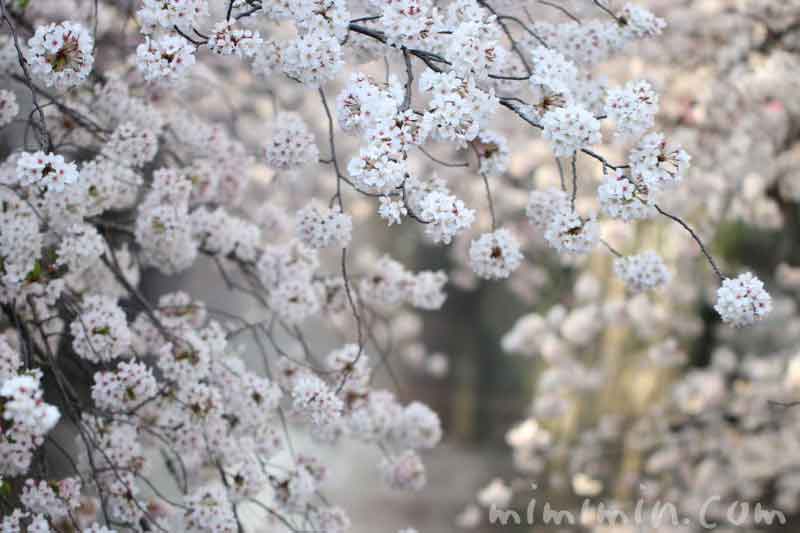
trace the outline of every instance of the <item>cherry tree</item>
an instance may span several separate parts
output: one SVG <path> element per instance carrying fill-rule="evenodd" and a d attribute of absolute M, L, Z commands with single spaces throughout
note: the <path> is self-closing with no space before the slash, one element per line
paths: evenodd
<path fill-rule="evenodd" d="M 718 121 L 669 127 L 657 120 L 663 100 L 649 74 L 612 83 L 600 73 L 604 66 L 635 51 L 648 58 L 674 15 L 687 33 L 703 21 L 689 9 L 665 10 L 666 20 L 640 5 L 601 1 L 419 0 L 12 0 L 2 2 L 0 124 L 10 132 L 0 168 L 0 296 L 3 324 L 0 343 L 0 467 L 4 531 L 245 531 L 241 509 L 257 510 L 262 519 L 255 529 L 340 532 L 351 526 L 347 513 L 325 489 L 329 469 L 315 448 L 299 450 L 292 431 L 301 427 L 319 448 L 341 440 L 361 441 L 381 451 L 374 481 L 398 490 L 419 490 L 426 482 L 424 455 L 443 437 L 439 417 L 428 406 L 375 386 L 375 375 L 393 376 L 392 355 L 417 344 L 423 313 L 441 309 L 451 284 L 528 282 L 541 253 L 578 273 L 573 304 L 523 316 L 503 340 L 503 350 L 543 356 L 550 364 L 532 408 L 536 419 L 554 418 L 568 411 L 571 393 L 597 391 L 609 375 L 579 357 L 620 328 L 635 328 L 655 360 L 677 367 L 677 333 L 688 320 L 687 286 L 705 295 L 730 333 L 767 326 L 774 301 L 747 265 L 728 265 L 712 256 L 713 231 L 734 215 L 750 222 L 768 219 L 750 200 L 769 204 L 766 184 L 754 195 L 744 185 L 707 194 L 709 220 L 692 213 L 713 168 L 724 177 L 726 157 Z M 532 417 L 509 434 L 518 464 L 537 474 L 556 451 L 570 450 L 571 471 L 591 481 L 597 441 L 618 433 L 609 418 L 566 448 L 551 447 L 552 435 Z M 739 393 L 729 379 L 739 370 L 728 352 L 716 351 L 713 369 L 689 371 L 677 381 L 671 398 L 685 414 L 726 416 L 725 404 Z M 396 231 L 412 226 L 414 236 L 453 255 L 454 271 L 412 269 L 370 240 L 377 225 Z M 248 311 L 234 314 L 174 286 L 153 299 L 141 287 L 155 271 L 170 280 L 199 268 L 212 264 L 215 283 L 240 299 Z M 771 54 L 778 66 L 797 62 L 780 54 L 794 27 L 772 28 L 773 12 L 729 20 L 762 28 L 764 37 L 741 46 Z M 671 255 L 619 238 L 620 228 L 668 231 Z M 511 167 L 520 157 L 546 161 L 553 170 L 549 184 L 520 181 Z M 680 439 L 655 444 L 654 463 L 672 468 Z M 797 201 L 795 178 L 777 184 L 780 201 Z M 654 291 L 665 295 L 660 315 L 651 318 L 647 300 Z M 223 111 L 193 101 L 203 91 L 213 92 Z M 605 261 L 609 276 L 591 278 L 591 261 Z M 644 415 L 632 429 L 647 433 L 657 414 Z M 670 267 L 702 257 L 703 272 Z M 788 150 L 772 179 L 793 171 Z M 723 84 L 736 75 L 723 64 L 713 75 Z M 761 108 L 734 114 L 752 127 Z M 70 466 L 65 477 L 49 473 L 57 460 Z M 597 287 L 622 283 L 622 298 Z M 322 330 L 331 341 L 323 348 L 311 340 Z M 528 155 L 525 146 L 533 139 L 544 152 Z M 266 123 L 255 101 L 269 107 Z M 166 471 L 170 486 L 154 476 Z"/>

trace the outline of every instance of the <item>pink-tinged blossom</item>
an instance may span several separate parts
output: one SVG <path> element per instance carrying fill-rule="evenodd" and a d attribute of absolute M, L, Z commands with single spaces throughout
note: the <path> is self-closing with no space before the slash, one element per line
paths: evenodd
<path fill-rule="evenodd" d="M 27 59 L 30 65 L 31 73 L 47 86 L 62 90 L 71 88 L 84 82 L 91 72 L 94 62 L 93 49 L 94 43 L 89 31 L 79 24 L 71 22 L 64 22 L 60 24 L 52 23 L 46 26 L 39 26 L 33 36 L 29 39 Z"/>

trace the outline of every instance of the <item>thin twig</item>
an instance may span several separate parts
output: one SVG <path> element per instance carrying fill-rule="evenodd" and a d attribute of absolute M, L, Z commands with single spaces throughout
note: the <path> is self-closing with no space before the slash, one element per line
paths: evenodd
<path fill-rule="evenodd" d="M 678 217 L 662 210 L 658 205 L 655 205 L 655 209 L 662 215 L 676 222 L 684 228 L 693 238 L 708 261 L 715 273 L 721 281 L 725 279 L 717 265 L 700 238 L 688 224 Z"/>
<path fill-rule="evenodd" d="M 434 156 L 424 149 L 421 145 L 416 145 L 417 149 L 423 153 L 428 158 L 436 163 L 446 167 L 453 168 L 462 168 L 469 167 L 469 162 L 461 162 L 451 163 L 441 160 Z"/>
<path fill-rule="evenodd" d="M 622 254 L 615 249 L 605 240 L 601 238 L 600 241 L 610 252 L 613 255 L 618 258 L 622 258 L 624 254 Z"/>
<path fill-rule="evenodd" d="M 581 20 L 564 7 L 546 0 L 539 0 L 539 3 L 556 9 L 558 10 L 577 23 L 582 24 Z"/>

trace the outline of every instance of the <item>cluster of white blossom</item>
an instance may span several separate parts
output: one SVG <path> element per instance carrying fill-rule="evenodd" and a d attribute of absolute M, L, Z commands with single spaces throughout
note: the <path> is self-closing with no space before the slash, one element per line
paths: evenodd
<path fill-rule="evenodd" d="M 17 370 L 21 367 L 22 363 L 20 354 L 9 341 L 9 339 L 6 334 L 0 335 L 0 379 L 3 382 L 16 376 Z"/>
<path fill-rule="evenodd" d="M 12 513 L 4 517 L 0 523 L 5 530 L 12 531 L 20 531 L 24 528 L 35 533 L 47 533 L 51 530 L 50 525 L 45 515 L 37 513 L 26 513 L 19 509 L 15 509 Z"/>
<path fill-rule="evenodd" d="M 558 157 L 573 156 L 575 152 L 597 144 L 601 141 L 600 123 L 591 113 L 581 106 L 575 105 L 566 107 L 558 107 L 546 113 L 542 119 L 543 137 L 551 142 L 554 154 Z"/>
<path fill-rule="evenodd" d="M 348 163 L 348 172 L 360 189 L 388 195 L 405 184 L 408 174 L 406 162 L 409 147 L 423 143 L 428 134 L 424 124 L 416 114 L 409 110 L 402 111 L 402 92 L 395 78 L 390 78 L 385 86 L 380 86 L 363 74 L 357 73 L 352 76 L 348 85 L 337 99 L 337 114 L 343 130 L 361 133 L 368 144 L 359 150 L 359 154 Z"/>
<path fill-rule="evenodd" d="M 43 238 L 36 213 L 30 205 L 10 191 L 0 187 L 0 200 L 4 208 L 0 212 L 0 256 L 2 260 L 2 283 L 3 289 L 0 295 L 0 301 L 8 301 L 21 286 L 28 274 L 35 269 L 37 259 L 42 248 Z"/>
<path fill-rule="evenodd" d="M 631 171 L 648 186 L 654 190 L 677 186 L 681 182 L 690 164 L 690 156 L 681 148 L 668 145 L 663 134 L 655 132 L 647 135 L 641 139 L 635 148 L 631 150 L 629 160 Z"/>
<path fill-rule="evenodd" d="M 99 408 L 109 411 L 119 410 L 123 411 L 129 411 L 137 408 L 142 404 L 156 397 L 158 390 L 158 383 L 150 368 L 143 364 L 136 361 L 127 362 L 123 361 L 119 363 L 115 371 L 107 372 L 99 372 L 95 374 L 92 389 L 92 399 Z"/>
<path fill-rule="evenodd" d="M 570 95 L 577 80 L 578 72 L 576 66 L 558 51 L 544 46 L 538 46 L 533 49 L 531 53 L 532 68 L 533 72 L 529 81 L 535 86 L 545 88 L 555 94 Z"/>
<path fill-rule="evenodd" d="M 545 238 L 550 245 L 559 252 L 573 254 L 587 254 L 593 249 L 597 242 L 599 235 L 598 223 L 594 217 L 584 218 L 577 214 L 571 207 L 565 206 L 557 211 L 545 230 Z"/>
<path fill-rule="evenodd" d="M 44 436 L 56 425 L 60 418 L 59 410 L 54 406 L 44 402 L 41 381 L 41 374 L 38 370 L 34 372 L 19 373 L 2 380 L 0 384 L 0 404 L 2 408 L 3 431 L 0 437 L 0 449 L 2 456 L 0 463 L 0 474 L 7 476 L 18 476 L 26 473 L 35 454 L 44 441 Z"/>
<path fill-rule="evenodd" d="M 299 31 L 304 32 L 315 30 L 321 30 L 331 33 L 338 39 L 344 39 L 347 33 L 347 27 L 351 18 L 348 1 L 343 0 L 290 0 L 289 7 L 292 16 Z"/>
<path fill-rule="evenodd" d="M 456 235 L 470 228 L 475 218 L 475 211 L 466 207 L 462 201 L 447 191 L 433 190 L 423 196 L 419 203 L 419 215 L 426 223 L 425 231 L 435 243 L 449 244 Z"/>
<path fill-rule="evenodd" d="M 310 87 L 318 87 L 325 82 L 334 78 L 343 67 L 343 52 L 336 36 L 325 29 L 313 29 L 300 35 L 288 44 L 281 54 L 282 68 L 286 75 Z"/>
<path fill-rule="evenodd" d="M 218 208 L 211 210 L 206 207 L 198 207 L 190 215 L 192 234 L 203 252 L 225 257 L 230 256 L 246 262 L 252 262 L 256 259 L 262 235 L 258 226 L 246 220 L 230 214 L 224 208 Z"/>
<path fill-rule="evenodd" d="M 655 116 L 658 111 L 659 98 L 647 81 L 631 81 L 621 88 L 609 89 L 605 106 L 605 113 L 616 123 L 615 134 L 618 137 L 638 137 L 653 127 Z"/>
<path fill-rule="evenodd" d="M 166 83 L 173 83 L 183 78 L 195 63 L 195 56 L 196 48 L 190 43 L 180 36 L 167 34 L 157 38 L 146 37 L 144 42 L 137 47 L 137 66 L 146 81 L 162 81 Z"/>
<path fill-rule="evenodd" d="M 378 208 L 378 213 L 380 217 L 386 221 L 389 226 L 396 224 L 401 224 L 403 219 L 408 213 L 408 209 L 403 201 L 398 200 L 394 200 L 387 196 L 381 196 L 379 200 L 380 204 Z"/>
<path fill-rule="evenodd" d="M 291 394 L 294 408 L 309 418 L 314 425 L 321 426 L 336 420 L 341 416 L 343 408 L 343 402 L 330 387 L 326 382 L 316 375 L 309 373 L 302 373 L 294 377 L 292 383 Z"/>
<path fill-rule="evenodd" d="M 403 100 L 404 94 L 395 77 L 390 77 L 386 84 L 380 84 L 370 77 L 360 72 L 352 73 L 347 85 L 337 98 L 336 105 L 338 121 L 341 129 L 348 132 L 353 131 L 364 132 L 375 124 L 387 122 L 394 118 Z"/>
<path fill-rule="evenodd" d="M 666 284 L 670 278 L 670 274 L 660 257 L 654 251 L 646 251 L 636 255 L 621 257 L 614 260 L 614 272 L 625 284 L 628 289 L 634 293 L 653 289 Z"/>
<path fill-rule="evenodd" d="M 73 274 L 82 272 L 94 264 L 106 250 L 105 243 L 98 231 L 94 226 L 87 224 L 74 224 L 66 229 L 56 250 L 57 258 L 55 264 L 59 266 L 64 266 Z"/>
<path fill-rule="evenodd" d="M 86 215 L 96 215 L 110 209 L 125 209 L 131 207 L 136 201 L 143 178 L 138 172 L 119 161 L 100 157 L 82 164 L 80 171 L 80 181 L 72 192 L 79 193 L 81 202 L 86 210 Z"/>
<path fill-rule="evenodd" d="M 365 190 L 387 194 L 400 187 L 406 177 L 406 168 L 403 162 L 393 158 L 381 146 L 372 145 L 361 149 L 358 156 L 352 159 L 348 165 L 348 171 L 358 185 Z"/>
<path fill-rule="evenodd" d="M 55 482 L 51 482 L 29 478 L 25 483 L 20 498 L 23 506 L 33 513 L 44 514 L 55 520 L 62 520 L 67 518 L 81 506 L 81 491 L 82 485 L 79 478 L 65 478 Z"/>
<path fill-rule="evenodd" d="M 13 92 L 5 90 L 0 90 L 0 127 L 10 124 L 19 113 L 19 106 L 17 102 L 16 96 Z"/>
<path fill-rule="evenodd" d="M 453 142 L 461 144 L 474 140 L 481 129 L 487 125 L 489 119 L 496 111 L 499 102 L 493 90 L 485 91 L 478 87 L 474 78 L 460 78 L 455 72 L 439 73 L 427 69 L 420 78 L 419 87 L 422 92 L 431 96 L 422 122 L 430 132 L 433 139 Z"/>
<path fill-rule="evenodd" d="M 615 20 L 593 19 L 579 22 L 569 20 L 557 24 L 537 21 L 534 26 L 537 34 L 553 48 L 577 64 L 584 67 L 591 67 L 600 63 L 624 47 L 628 38 L 624 35 L 621 27 Z"/>
<path fill-rule="evenodd" d="M 385 481 L 388 486 L 396 490 L 413 491 L 419 490 L 425 486 L 427 479 L 424 466 L 418 454 L 412 450 L 408 450 L 397 456 L 386 457 L 381 463 L 380 467 Z"/>
<path fill-rule="evenodd" d="M 324 248 L 335 244 L 345 248 L 350 242 L 352 230 L 352 221 L 349 215 L 342 213 L 338 207 L 329 209 L 312 202 L 297 212 L 297 222 L 296 229 L 298 238 L 311 248 Z"/>
<path fill-rule="evenodd" d="M 174 273 L 188 268 L 195 260 L 198 248 L 197 243 L 193 238 L 188 203 L 192 183 L 175 169 L 165 168 L 154 172 L 150 191 L 140 204 L 135 230 L 136 240 L 142 247 L 141 259 L 145 264 L 154 266 L 166 273 Z"/>
<path fill-rule="evenodd" d="M 318 252 L 298 240 L 293 240 L 283 245 L 269 245 L 265 247 L 256 267 L 263 283 L 270 288 L 269 299 L 270 307 L 284 320 L 292 324 L 298 324 L 319 312 L 322 305 L 319 292 L 312 279 L 319 264 Z"/>
<path fill-rule="evenodd" d="M 594 216 L 582 217 L 576 212 L 568 194 L 564 191 L 556 189 L 533 190 L 529 195 L 526 207 L 526 217 L 531 224 L 544 231 L 544 236 L 548 244 L 560 253 L 583 255 L 592 251 L 599 238 L 599 226 Z"/>
<path fill-rule="evenodd" d="M 618 16 L 620 21 L 623 25 L 623 32 L 628 32 L 632 34 L 636 37 L 650 37 L 658 35 L 663 31 L 666 26 L 666 22 L 662 19 L 656 16 L 651 12 L 639 5 L 627 3 Z"/>
<path fill-rule="evenodd" d="M 570 199 L 566 192 L 558 189 L 550 189 L 542 190 L 532 190 L 529 195 L 526 207 L 526 215 L 530 223 L 540 229 L 546 229 L 550 222 L 555 218 L 556 214 L 569 207 L 570 203 Z"/>
<path fill-rule="evenodd" d="M 73 348 L 78 355 L 89 361 L 97 363 L 110 361 L 126 354 L 131 344 L 131 333 L 124 313 L 119 307 L 114 300 L 105 296 L 98 295 L 88 297 L 84 300 L 82 311 L 70 325 L 71 332 L 73 337 Z"/>
<path fill-rule="evenodd" d="M 198 489 L 184 499 L 184 504 L 187 510 L 183 516 L 181 525 L 187 533 L 232 533 L 236 530 L 237 519 L 230 501 L 223 487 L 215 486 L 203 487 Z"/>
<path fill-rule="evenodd" d="M 154 159 L 158 150 L 158 140 L 155 132 L 148 129 L 141 129 L 132 123 L 123 123 L 118 126 L 111 135 L 107 143 L 103 146 L 102 153 L 108 159 L 116 161 L 133 168 L 141 167 Z"/>
<path fill-rule="evenodd" d="M 235 27 L 235 23 L 229 20 L 217 23 L 213 29 L 208 41 L 208 45 L 209 50 L 220 55 L 236 55 L 242 58 L 253 57 L 263 42 L 258 32 L 254 32 L 250 30 Z"/>
<path fill-rule="evenodd" d="M 717 292 L 717 300 L 715 308 L 720 315 L 723 321 L 738 327 L 749 325 L 767 315 L 772 310 L 772 301 L 770 296 L 764 289 L 764 283 L 748 272 L 740 275 L 734 279 L 726 278 Z"/>
<path fill-rule="evenodd" d="M 397 46 L 415 47 L 420 46 L 431 40 L 431 33 L 436 22 L 433 18 L 431 11 L 433 4 L 430 0 L 400 0 L 398 1 L 378 1 L 372 2 L 381 8 L 381 26 L 386 36 L 388 43 Z"/>
<path fill-rule="evenodd" d="M 137 17 L 142 27 L 142 32 L 147 34 L 155 32 L 157 29 L 170 30 L 175 27 L 182 29 L 189 29 L 200 18 L 208 14 L 209 10 L 208 0 L 142 0 L 142 6 L 137 13 Z"/>
<path fill-rule="evenodd" d="M 446 293 L 442 290 L 448 278 L 444 271 L 422 271 L 415 274 L 405 269 L 402 264 L 392 259 L 388 256 L 382 256 L 375 264 L 371 273 L 362 280 L 359 289 L 366 299 L 379 305 L 392 306 L 406 302 L 417 308 L 432 310 L 440 308 L 446 299 Z"/>
<path fill-rule="evenodd" d="M 606 175 L 603 182 L 598 188 L 598 197 L 602 212 L 609 217 L 628 221 L 652 218 L 655 213 L 655 193 L 644 181 L 627 173 L 624 169 L 619 169 Z"/>
<path fill-rule="evenodd" d="M 510 158 L 510 151 L 507 139 L 501 135 L 491 131 L 487 130 L 481 132 L 475 140 L 473 144 L 480 158 L 480 173 L 489 177 L 498 177 L 503 175 L 506 171 L 508 167 Z"/>
<path fill-rule="evenodd" d="M 445 51 L 445 56 L 451 58 L 451 70 L 461 77 L 470 77 L 482 82 L 491 74 L 500 72 L 506 61 L 509 53 L 500 43 L 502 31 L 496 23 L 495 17 L 491 16 L 478 20 L 466 20 L 460 23 L 452 33 Z"/>
<path fill-rule="evenodd" d="M 518 241 L 508 229 L 499 229 L 493 232 L 481 235 L 478 239 L 472 241 L 469 252 L 470 264 L 472 268 L 478 276 L 488 279 L 499 279 L 506 278 L 520 266 L 523 258 Z"/>
<path fill-rule="evenodd" d="M 59 89 L 68 89 L 84 82 L 88 77 L 92 69 L 94 62 L 93 50 L 94 42 L 88 30 L 79 24 L 70 22 L 64 22 L 60 24 L 51 23 L 45 26 L 39 26 L 28 42 L 28 49 L 27 60 L 30 65 L 32 74 L 42 81 L 48 87 L 53 86 Z"/>
<path fill-rule="evenodd" d="M 299 115 L 292 113 L 281 113 L 275 119 L 270 137 L 265 146 L 265 155 L 267 164 L 278 170 L 286 170 L 296 168 L 311 163 L 317 162 L 319 158 L 319 152 L 313 135 Z"/>
<path fill-rule="evenodd" d="M 23 185 L 33 186 L 58 192 L 63 191 L 66 185 L 74 184 L 78 179 L 78 170 L 74 163 L 67 162 L 62 155 L 51 153 L 45 153 L 40 151 L 35 153 L 22 152 L 17 161 L 16 175 L 12 180 Z"/>

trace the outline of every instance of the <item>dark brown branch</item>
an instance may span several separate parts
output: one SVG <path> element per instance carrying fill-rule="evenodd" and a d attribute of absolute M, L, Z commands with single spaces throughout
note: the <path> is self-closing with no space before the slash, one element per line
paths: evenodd
<path fill-rule="evenodd" d="M 724 277 L 717 265 L 700 238 L 688 224 L 678 217 L 662 210 L 658 205 L 655 205 L 655 209 L 662 215 L 676 222 L 684 228 L 693 238 L 708 261 L 720 281 L 724 280 Z"/>

